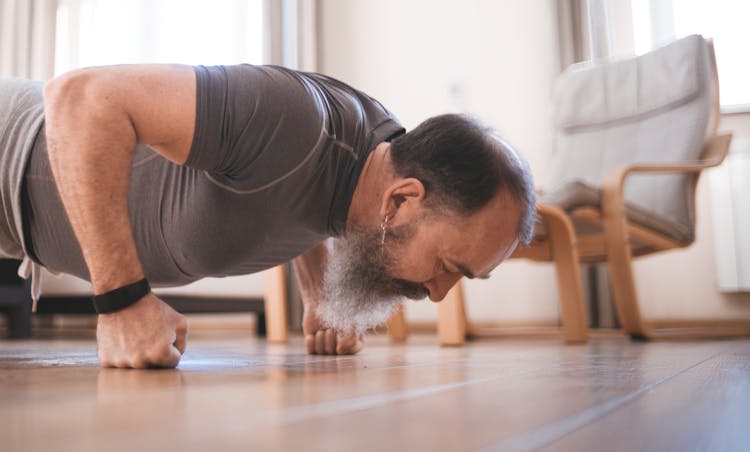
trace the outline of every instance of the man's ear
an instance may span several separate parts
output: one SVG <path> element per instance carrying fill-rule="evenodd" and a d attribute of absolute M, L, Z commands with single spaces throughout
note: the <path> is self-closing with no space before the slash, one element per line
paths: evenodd
<path fill-rule="evenodd" d="M 405 178 L 397 180 L 386 189 L 382 196 L 380 212 L 381 217 L 387 216 L 391 218 L 395 217 L 398 212 L 407 218 L 412 215 L 422 208 L 426 194 L 425 188 L 421 181 L 415 178 Z"/>

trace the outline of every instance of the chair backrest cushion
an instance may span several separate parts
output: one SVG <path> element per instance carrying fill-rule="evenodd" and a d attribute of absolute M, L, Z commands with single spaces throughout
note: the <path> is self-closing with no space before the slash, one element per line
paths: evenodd
<path fill-rule="evenodd" d="M 556 81 L 553 105 L 553 118 L 556 130 L 556 150 L 551 185 L 552 191 L 572 181 L 580 181 L 595 187 L 601 187 L 604 178 L 612 169 L 637 163 L 674 163 L 698 160 L 710 133 L 711 117 L 715 92 L 713 55 L 707 41 L 699 35 L 691 35 L 641 56 L 594 65 L 573 65 L 561 74 Z M 693 193 L 696 178 L 692 175 L 662 174 L 639 175 L 629 176 L 625 189 L 626 201 L 682 229 L 687 238 L 693 237 L 694 219 Z"/>

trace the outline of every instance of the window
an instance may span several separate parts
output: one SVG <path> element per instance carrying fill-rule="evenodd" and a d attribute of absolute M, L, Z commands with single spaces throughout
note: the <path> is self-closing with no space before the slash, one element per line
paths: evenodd
<path fill-rule="evenodd" d="M 721 103 L 723 112 L 742 111 L 750 111 L 750 60 L 747 56 L 747 47 L 750 42 L 750 27 L 747 22 L 750 17 L 750 2 L 733 0 L 632 0 L 635 50 L 640 55 L 667 41 L 695 33 L 699 33 L 714 40 L 721 91 Z"/>
<path fill-rule="evenodd" d="M 59 0 L 57 19 L 55 73 L 59 74 L 75 68 L 98 65 L 133 63 L 178 63 L 194 65 L 232 64 L 245 63 L 262 64 L 264 60 L 263 0 Z"/>

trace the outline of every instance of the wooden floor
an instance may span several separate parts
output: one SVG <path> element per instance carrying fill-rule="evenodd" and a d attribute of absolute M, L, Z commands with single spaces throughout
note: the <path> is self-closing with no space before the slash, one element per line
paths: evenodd
<path fill-rule="evenodd" d="M 190 450 L 216 452 L 228 450 L 375 451 L 551 450 L 556 451 L 750 451 L 750 340 L 687 342 L 635 343 L 620 337 L 596 338 L 587 346 L 565 346 L 555 339 L 486 339 L 461 348 L 438 348 L 434 335 L 412 338 L 406 346 L 389 344 L 385 337 L 371 338 L 365 351 L 356 357 L 307 357 L 298 337 L 288 346 L 273 346 L 252 338 L 192 338 L 178 371 L 145 371 L 98 369 L 93 339 L 0 342 L 0 451 L 152 451 Z"/>

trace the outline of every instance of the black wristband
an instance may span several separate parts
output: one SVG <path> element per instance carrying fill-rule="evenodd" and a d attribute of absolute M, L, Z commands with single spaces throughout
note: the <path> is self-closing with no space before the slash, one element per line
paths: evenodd
<path fill-rule="evenodd" d="M 102 294 L 93 296 L 93 304 L 95 309 L 98 314 L 103 314 L 115 312 L 123 309 L 135 303 L 152 291 L 147 280 L 145 278 L 138 281 Z"/>

